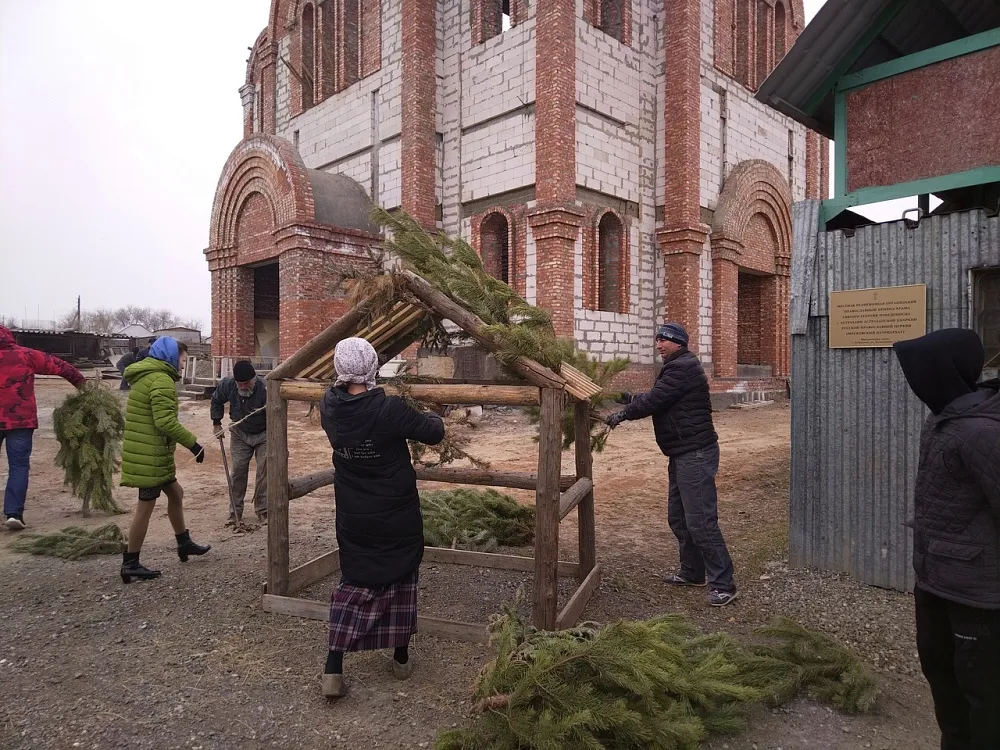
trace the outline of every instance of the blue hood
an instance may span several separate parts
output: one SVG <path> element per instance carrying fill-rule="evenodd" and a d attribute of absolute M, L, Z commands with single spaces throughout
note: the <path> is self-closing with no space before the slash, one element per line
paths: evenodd
<path fill-rule="evenodd" d="M 149 353 L 150 357 L 164 362 L 171 365 L 174 369 L 179 371 L 179 349 L 177 341 L 170 337 L 160 337 L 150 346 Z"/>

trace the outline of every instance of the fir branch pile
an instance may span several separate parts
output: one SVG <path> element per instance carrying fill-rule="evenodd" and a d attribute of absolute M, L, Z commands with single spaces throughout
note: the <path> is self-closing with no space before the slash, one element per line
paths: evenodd
<path fill-rule="evenodd" d="M 125 550 L 127 541 L 125 533 L 115 524 L 111 523 L 90 531 L 82 527 L 70 526 L 49 534 L 33 533 L 23 533 L 11 545 L 14 551 L 28 554 L 52 556 L 69 560 L 77 560 L 88 555 L 119 554 Z"/>
<path fill-rule="evenodd" d="M 601 628 L 590 623 L 562 632 L 539 631 L 525 625 L 511 606 L 491 624 L 492 641 L 499 654 L 478 675 L 470 726 L 442 733 L 435 750 L 695 750 L 709 734 L 738 732 L 743 728 L 746 711 L 754 704 L 779 705 L 804 689 L 846 711 L 863 712 L 872 709 L 877 688 L 869 672 L 856 657 L 825 636 L 783 618 L 757 632 L 767 643 L 744 648 L 725 633 L 703 634 L 684 615 L 673 614 L 642 621 L 624 621 Z"/>
<path fill-rule="evenodd" d="M 509 496 L 492 489 L 480 490 L 458 488 L 453 490 L 420 492 L 420 496 L 425 542 L 428 546 L 486 551 L 491 551 L 500 546 L 515 547 L 527 545 L 534 541 L 535 507 L 521 504 Z"/>
<path fill-rule="evenodd" d="M 481 332 L 497 345 L 496 358 L 507 368 L 520 357 L 531 359 L 557 372 L 564 363 L 574 366 L 603 388 L 610 386 L 612 379 L 629 365 L 629 361 L 620 357 L 601 364 L 577 350 L 573 341 L 555 336 L 551 318 L 547 312 L 528 303 L 504 282 L 487 274 L 477 252 L 462 239 L 441 234 L 432 236 L 404 212 L 389 212 L 377 207 L 372 218 L 385 229 L 384 249 L 387 253 L 483 321 Z M 388 313 L 396 302 L 402 299 L 412 302 L 398 267 L 393 267 L 384 254 L 375 258 L 375 269 L 355 269 L 346 275 L 352 305 L 363 304 L 370 321 Z M 444 331 L 438 323 L 425 319 L 420 334 L 437 342 L 467 341 L 463 332 Z M 596 406 L 606 395 L 595 396 L 592 405 L 595 416 L 591 434 L 592 445 L 597 451 L 603 448 L 608 431 L 596 416 Z M 571 406 L 564 417 L 564 442 L 567 448 L 575 441 Z M 537 421 L 538 411 L 534 410 L 533 418 Z"/>
<path fill-rule="evenodd" d="M 90 507 L 110 513 L 119 514 L 125 512 L 115 501 L 112 494 L 113 476 L 119 465 L 118 456 L 124 432 L 125 421 L 119 403 L 115 396 L 96 381 L 90 381 L 54 410 L 53 417 L 54 432 L 60 447 L 55 459 L 56 465 L 64 470 L 64 484 L 71 486 L 73 493 L 83 501 L 83 515 L 88 516 Z"/>

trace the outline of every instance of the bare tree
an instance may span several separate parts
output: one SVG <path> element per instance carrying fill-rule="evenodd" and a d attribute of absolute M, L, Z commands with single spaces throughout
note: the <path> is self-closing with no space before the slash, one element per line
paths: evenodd
<path fill-rule="evenodd" d="M 113 334 L 131 325 L 140 325 L 151 331 L 180 326 L 201 330 L 201 321 L 196 319 L 183 320 L 177 315 L 166 309 L 159 310 L 131 305 L 115 309 L 84 310 L 81 316 L 80 331 L 103 334 Z M 73 309 L 59 318 L 59 327 L 66 329 L 75 327 L 77 311 Z"/>

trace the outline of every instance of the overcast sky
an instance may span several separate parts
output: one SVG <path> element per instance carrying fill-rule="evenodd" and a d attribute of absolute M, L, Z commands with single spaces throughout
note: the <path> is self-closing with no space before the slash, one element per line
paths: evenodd
<path fill-rule="evenodd" d="M 166 4 L 117 0 L 0 0 L 0 312 L 17 318 L 54 319 L 74 307 L 79 294 L 85 309 L 133 304 L 171 309 L 182 317 L 200 319 L 206 332 L 210 325 L 210 278 L 202 251 L 207 245 L 212 199 L 224 161 L 242 136 L 242 111 L 237 90 L 244 82 L 248 49 L 267 22 L 270 0 L 175 0 Z M 823 2 L 804 0 L 809 19 Z"/>

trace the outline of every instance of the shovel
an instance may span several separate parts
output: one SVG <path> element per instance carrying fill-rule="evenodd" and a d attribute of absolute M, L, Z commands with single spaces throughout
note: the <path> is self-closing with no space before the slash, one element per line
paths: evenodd
<path fill-rule="evenodd" d="M 230 503 L 230 513 L 235 519 L 235 524 L 238 528 L 241 523 L 241 519 L 236 512 L 235 507 L 233 487 L 224 441 L 224 435 L 220 434 L 218 438 L 219 439 L 221 455 L 226 476 L 229 493 Z"/>

